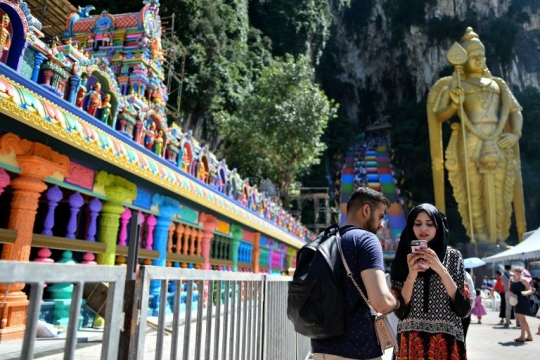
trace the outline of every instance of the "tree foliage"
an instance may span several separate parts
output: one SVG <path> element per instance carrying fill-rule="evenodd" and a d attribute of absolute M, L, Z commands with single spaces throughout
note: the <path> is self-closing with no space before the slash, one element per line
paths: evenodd
<path fill-rule="evenodd" d="M 222 111 L 217 114 L 220 133 L 227 141 L 228 146 L 224 150 L 229 165 L 241 168 L 243 172 L 252 176 L 267 177 L 280 182 L 282 195 L 286 195 L 289 186 L 296 177 L 311 166 L 319 163 L 319 158 L 326 146 L 320 139 L 329 120 L 335 117 L 338 107 L 312 82 L 313 72 L 308 56 L 300 56 L 295 60 L 292 55 L 287 55 L 283 58 L 275 60 L 273 64 L 263 69 L 260 77 L 255 81 L 253 93 L 241 103 L 237 112 L 233 113 Z"/>

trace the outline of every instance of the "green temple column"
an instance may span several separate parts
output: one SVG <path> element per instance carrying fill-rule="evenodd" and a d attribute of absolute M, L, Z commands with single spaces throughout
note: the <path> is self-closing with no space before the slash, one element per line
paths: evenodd
<path fill-rule="evenodd" d="M 108 198 L 103 204 L 99 226 L 99 241 L 106 244 L 106 252 L 98 254 L 96 260 L 99 265 L 115 265 L 116 249 L 118 234 L 120 225 L 119 221 L 121 215 L 125 209 L 123 203 L 132 201 L 136 198 L 137 192 L 136 185 L 119 176 L 109 174 L 104 171 L 100 171 L 96 177 L 95 186 L 102 186 Z M 104 327 L 104 319 L 96 315 L 93 325 L 100 328 Z"/>
<path fill-rule="evenodd" d="M 104 187 L 108 199 L 103 205 L 101 213 L 99 237 L 99 241 L 106 244 L 106 252 L 97 255 L 97 263 L 101 265 L 115 265 L 116 245 L 118 236 L 120 215 L 124 212 L 125 208 L 123 203 L 133 201 L 136 197 L 137 193 L 137 189 L 135 184 L 128 181 L 123 178 L 100 171 L 96 178 L 95 185 Z"/>
<path fill-rule="evenodd" d="M 243 231 L 241 227 L 237 225 L 232 225 L 231 228 L 232 244 L 231 242 L 230 253 L 229 257 L 233 262 L 233 271 L 237 272 L 238 270 L 238 251 L 240 243 L 240 241 L 243 235 Z"/>

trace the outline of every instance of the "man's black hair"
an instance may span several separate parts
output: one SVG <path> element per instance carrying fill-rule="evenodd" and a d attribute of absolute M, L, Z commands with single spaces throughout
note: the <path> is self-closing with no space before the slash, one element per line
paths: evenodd
<path fill-rule="evenodd" d="M 358 211 L 366 204 L 368 204 L 372 212 L 378 206 L 382 203 L 387 207 L 389 207 L 390 203 L 388 199 L 380 192 L 372 189 L 368 187 L 359 187 L 351 196 L 347 203 L 347 215 Z"/>
<path fill-rule="evenodd" d="M 511 265 L 509 264 L 505 264 L 507 265 L 504 265 L 505 270 L 511 270 Z"/>

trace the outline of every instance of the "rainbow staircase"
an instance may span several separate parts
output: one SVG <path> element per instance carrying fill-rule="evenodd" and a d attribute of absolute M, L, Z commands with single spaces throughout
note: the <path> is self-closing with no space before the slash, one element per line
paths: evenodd
<path fill-rule="evenodd" d="M 368 187 L 383 193 L 387 199 L 391 202 L 391 206 L 387 210 L 386 219 L 387 223 L 388 235 L 394 241 L 386 247 L 385 251 L 394 251 L 400 234 L 406 223 L 405 217 L 402 205 L 399 198 L 399 191 L 396 187 L 388 154 L 387 145 L 383 144 L 375 150 L 370 150 L 366 151 L 364 159 L 365 163 Z M 362 142 L 348 150 L 346 154 L 344 166 L 342 170 L 340 204 L 340 224 L 343 224 L 346 217 L 346 204 L 352 193 L 354 188 L 354 148 L 361 146 Z"/>
<path fill-rule="evenodd" d="M 354 174 L 354 148 L 349 148 L 345 155 L 345 163 L 341 173 L 341 181 L 340 204 L 340 225 L 343 224 L 346 217 L 346 206 L 347 202 L 352 194 L 353 190 Z"/>

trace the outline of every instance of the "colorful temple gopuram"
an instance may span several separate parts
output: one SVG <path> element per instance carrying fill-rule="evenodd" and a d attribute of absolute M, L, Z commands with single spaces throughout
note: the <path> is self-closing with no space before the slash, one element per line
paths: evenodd
<path fill-rule="evenodd" d="M 42 25 L 32 13 L 27 3 L 14 0 L 0 0 L 0 236 L 1 260 L 73 263 L 73 266 L 88 266 L 90 272 L 93 264 L 120 266 L 126 263 L 130 220 L 136 216 L 142 227 L 139 243 L 139 264 L 230 271 L 277 273 L 295 266 L 295 253 L 312 235 L 302 224 L 285 212 L 276 199 L 275 189 L 269 181 L 258 189 L 219 159 L 193 137 L 191 132 L 167 124 L 165 108 L 169 93 L 164 83 L 165 50 L 161 46 L 162 29 L 159 0 L 144 0 L 138 13 L 114 15 L 104 12 L 98 15 L 91 14 L 92 6 L 76 9 L 64 0 L 56 0 L 72 11 L 65 20 L 64 32 L 56 40 L 45 42 Z M 0 341 L 23 337 L 28 302 L 24 284 L 0 284 Z M 45 289 L 43 302 L 49 321 L 59 325 L 65 324 L 69 307 L 71 284 L 53 284 Z M 151 288 L 152 295 L 159 294 L 159 289 Z"/>

